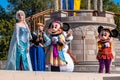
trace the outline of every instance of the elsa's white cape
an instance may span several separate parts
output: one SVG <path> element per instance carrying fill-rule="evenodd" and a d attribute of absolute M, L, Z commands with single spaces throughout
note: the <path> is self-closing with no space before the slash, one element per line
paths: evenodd
<path fill-rule="evenodd" d="M 17 41 L 16 32 L 17 30 L 16 29 L 19 25 L 16 24 L 14 28 L 16 30 L 14 30 L 10 44 L 8 54 L 8 58 L 6 66 L 7 71 L 8 70 L 16 70 L 16 58 L 17 60 L 16 55 L 16 49 Z M 32 69 L 30 58 L 29 53 L 27 53 L 27 61 L 28 59 L 29 70 L 33 70 Z M 28 26 L 27 25 L 27 27 L 28 27 Z"/>

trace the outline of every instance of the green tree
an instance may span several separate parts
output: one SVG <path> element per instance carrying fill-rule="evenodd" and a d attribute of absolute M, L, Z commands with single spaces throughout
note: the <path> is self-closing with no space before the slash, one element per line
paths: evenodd
<path fill-rule="evenodd" d="M 115 12 L 113 13 L 117 14 L 120 13 L 120 4 L 118 3 L 119 4 L 115 4 L 113 0 L 112 0 L 108 2 L 106 9 L 108 11 Z M 115 21 L 116 26 L 117 25 L 116 29 L 119 31 L 119 36 L 120 34 L 120 16 L 116 16 L 114 17 Z M 104 1 L 105 1 L 106 0 L 104 0 Z M 120 14 L 119 14 L 119 15 L 120 15 Z"/>
<path fill-rule="evenodd" d="M 105 2 L 104 3 L 104 7 L 103 5 L 104 9 L 104 10 L 111 11 L 112 12 L 116 12 L 114 13 L 119 12 L 120 12 L 119 7 L 120 9 L 120 5 L 119 4 L 115 4 L 113 0 L 104 0 Z"/>
<path fill-rule="evenodd" d="M 7 56 L 6 55 L 8 51 L 10 39 L 12 34 L 13 28 L 13 26 L 15 22 L 15 20 L 12 15 L 5 11 L 5 10 L 1 5 L 0 8 L 0 61 L 2 59 L 6 59 Z"/>
<path fill-rule="evenodd" d="M 9 21 L 2 19 L 0 21 L 0 60 L 3 60 L 7 58 L 7 55 L 8 51 L 11 38 L 12 35 L 15 22 L 16 22 L 14 18 Z"/>
<path fill-rule="evenodd" d="M 81 0 L 81 4 L 80 8 L 82 9 L 86 9 L 86 0 Z"/>
<path fill-rule="evenodd" d="M 39 12 L 43 11 L 49 8 L 51 8 L 52 1 L 51 3 L 51 1 L 53 0 L 8 0 L 9 4 L 10 3 L 8 7 L 11 12 L 11 13 L 15 14 L 16 11 L 22 9 L 20 10 L 24 10 L 27 16 L 27 17 L 33 14 L 35 14 Z"/>

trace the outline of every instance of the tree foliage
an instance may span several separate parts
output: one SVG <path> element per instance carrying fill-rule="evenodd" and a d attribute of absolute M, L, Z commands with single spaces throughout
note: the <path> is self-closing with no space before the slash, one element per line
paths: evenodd
<path fill-rule="evenodd" d="M 106 5 L 104 6 L 105 10 L 109 11 L 114 12 L 115 14 L 118 14 L 119 13 L 119 15 L 120 15 L 120 3 L 115 4 L 113 0 L 103 0 L 108 2 L 106 2 Z M 116 16 L 114 18 L 115 19 L 115 24 L 118 26 L 116 28 L 118 31 L 120 36 L 120 16 Z M 106 6 L 106 7 L 105 7 Z"/>
<path fill-rule="evenodd" d="M 11 33 L 12 35 L 13 27 L 14 22 L 15 24 L 15 19 L 13 19 L 12 15 L 6 12 L 4 8 L 1 6 L 0 7 L 0 61 L 2 59 L 6 59 L 6 55 L 8 52 L 9 45 L 10 39 Z"/>
<path fill-rule="evenodd" d="M 25 11 L 27 16 L 29 16 L 36 13 L 43 11 L 49 8 L 51 8 L 51 3 L 52 5 L 51 1 L 53 0 L 8 0 L 9 4 L 10 2 L 9 7 L 9 9 L 14 15 L 16 11 L 19 10 L 24 10 Z"/>
<path fill-rule="evenodd" d="M 80 8 L 82 9 L 86 9 L 86 0 L 81 0 L 81 4 Z"/>
<path fill-rule="evenodd" d="M 13 32 L 13 27 L 15 23 L 15 19 L 12 19 L 9 21 L 1 19 L 0 22 L 0 59 L 2 59 L 2 60 L 7 58 L 7 56 L 6 56 L 8 52 L 10 40 L 11 40 L 11 36 Z"/>

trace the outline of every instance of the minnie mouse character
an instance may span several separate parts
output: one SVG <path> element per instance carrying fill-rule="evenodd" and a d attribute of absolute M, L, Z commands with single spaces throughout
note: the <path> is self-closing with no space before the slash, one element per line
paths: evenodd
<path fill-rule="evenodd" d="M 99 38 L 100 40 L 98 42 L 98 51 L 97 58 L 99 62 L 99 73 L 103 73 L 104 65 L 105 67 L 105 73 L 110 73 L 110 68 L 111 62 L 113 58 L 112 49 L 112 45 L 111 40 L 110 42 L 111 37 L 117 37 L 118 33 L 117 30 L 113 29 L 115 30 L 111 30 L 108 28 L 104 28 L 101 26 L 98 27 Z"/>
<path fill-rule="evenodd" d="M 50 52 L 47 54 L 47 64 L 50 64 L 51 66 L 51 71 L 62 71 L 63 69 L 67 71 L 68 65 L 70 65 L 69 67 L 73 66 L 72 67 L 71 70 L 72 72 L 74 68 L 74 64 L 70 56 L 69 55 L 68 53 L 67 55 L 67 50 L 65 49 L 68 49 L 66 42 L 66 34 L 65 36 L 64 31 L 68 31 L 70 27 L 65 23 L 60 22 L 62 21 L 56 20 L 54 21 L 49 25 L 48 32 L 50 35 L 51 42 L 52 40 L 50 47 L 49 45 L 49 50 L 46 52 Z M 66 67 L 62 68 L 64 67 L 61 68 L 59 67 L 64 66 Z"/>

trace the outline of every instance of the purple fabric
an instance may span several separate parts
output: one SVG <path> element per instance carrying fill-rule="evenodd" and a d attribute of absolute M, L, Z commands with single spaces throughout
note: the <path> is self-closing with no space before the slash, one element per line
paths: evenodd
<path fill-rule="evenodd" d="M 56 58 L 58 57 L 58 53 L 57 44 L 52 44 L 53 46 L 53 57 Z"/>
<path fill-rule="evenodd" d="M 105 71 L 106 73 L 110 73 L 110 69 L 111 59 L 109 60 L 110 59 L 106 60 L 108 59 L 103 60 L 105 59 L 100 59 L 99 62 L 99 73 L 103 73 L 104 65 L 105 67 Z"/>

